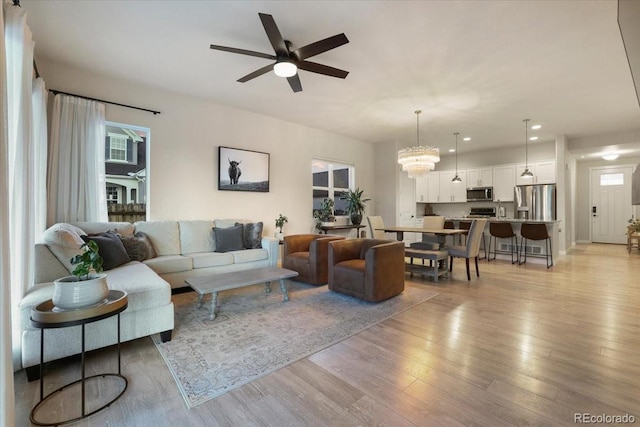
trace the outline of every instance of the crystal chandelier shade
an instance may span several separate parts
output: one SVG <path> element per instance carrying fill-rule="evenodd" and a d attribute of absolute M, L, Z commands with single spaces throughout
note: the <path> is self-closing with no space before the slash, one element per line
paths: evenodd
<path fill-rule="evenodd" d="M 415 178 L 425 176 L 432 170 L 435 168 L 435 163 L 440 162 L 439 149 L 435 147 L 425 146 L 420 146 L 419 139 L 419 118 L 420 110 L 416 110 L 415 112 L 417 119 L 417 144 L 416 146 L 404 148 L 398 151 L 398 163 L 402 166 L 402 170 L 407 172 L 409 178 Z"/>

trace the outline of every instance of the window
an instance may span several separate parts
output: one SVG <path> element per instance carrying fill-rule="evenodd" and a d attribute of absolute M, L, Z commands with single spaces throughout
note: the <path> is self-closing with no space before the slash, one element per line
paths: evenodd
<path fill-rule="evenodd" d="M 127 151 L 127 138 L 123 136 L 117 135 L 109 135 L 109 153 L 108 160 L 113 161 L 127 161 L 126 155 Z"/>
<path fill-rule="evenodd" d="M 313 202 L 313 210 L 317 210 L 324 199 L 329 198 L 334 200 L 335 206 L 335 216 L 347 215 L 346 209 L 347 205 L 346 201 L 340 199 L 352 186 L 354 182 L 354 165 L 343 164 L 317 159 L 312 162 Z"/>
<path fill-rule="evenodd" d="M 600 179 L 600 184 L 601 186 L 624 185 L 624 174 L 622 173 L 614 173 L 610 174 L 601 174 Z"/>
<path fill-rule="evenodd" d="M 147 157 L 150 129 L 132 125 L 107 122 L 105 126 L 105 166 L 109 221 L 125 221 L 134 222 L 140 220 L 146 220 L 146 214 L 148 179 L 146 159 Z"/>

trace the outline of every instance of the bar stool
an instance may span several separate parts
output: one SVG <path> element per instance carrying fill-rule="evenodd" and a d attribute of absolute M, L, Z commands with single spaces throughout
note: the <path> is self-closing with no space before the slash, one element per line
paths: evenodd
<path fill-rule="evenodd" d="M 519 259 L 522 260 L 522 252 L 524 252 L 524 261 L 518 263 L 521 264 L 526 263 L 527 254 L 526 251 L 526 240 L 545 240 L 545 256 L 547 264 L 547 268 L 553 267 L 553 261 L 551 239 L 547 231 L 546 225 L 542 223 L 523 223 L 521 227 L 521 234 L 522 238 L 520 248 L 520 254 Z"/>
<path fill-rule="evenodd" d="M 496 260 L 496 253 L 508 253 L 506 252 L 497 250 L 498 244 L 497 238 L 503 239 L 510 238 L 511 242 L 511 252 L 512 264 L 519 260 L 519 249 L 517 239 L 517 237 L 514 232 L 511 223 L 505 222 L 491 222 L 489 226 L 489 253 L 487 257 L 487 261 Z M 491 251 L 491 241 L 493 237 L 494 243 L 494 257 L 490 259 Z M 514 253 L 516 256 L 516 260 L 514 260 Z"/>

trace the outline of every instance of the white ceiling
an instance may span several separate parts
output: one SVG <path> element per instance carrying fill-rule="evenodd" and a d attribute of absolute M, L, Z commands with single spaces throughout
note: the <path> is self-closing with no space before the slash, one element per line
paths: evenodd
<path fill-rule="evenodd" d="M 459 144 L 459 153 L 524 143 L 524 117 L 544 127 L 532 133 L 549 142 L 559 135 L 574 138 L 640 129 L 640 110 L 617 22 L 617 1 L 186 1 L 123 1 L 21 0 L 36 43 L 36 59 L 42 58 L 190 95 L 370 142 L 405 141 L 413 146 L 416 140 L 415 109 L 421 109 L 421 143 L 438 146 L 443 154 L 454 145 L 453 131 L 473 140 Z M 210 43 L 269 53 L 273 52 L 257 13 L 272 14 L 284 38 L 298 47 L 344 32 L 351 43 L 314 57 L 313 61 L 350 71 L 345 80 L 299 71 L 304 92 L 292 93 L 286 80 L 269 73 L 243 84 L 235 80 L 268 64 L 269 60 L 210 50 Z"/>

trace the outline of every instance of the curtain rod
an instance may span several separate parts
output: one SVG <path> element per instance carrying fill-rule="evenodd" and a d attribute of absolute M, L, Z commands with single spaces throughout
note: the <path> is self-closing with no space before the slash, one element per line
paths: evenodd
<path fill-rule="evenodd" d="M 161 112 L 144 108 L 129 105 L 125 104 L 108 101 L 79 95 L 52 89 L 49 90 L 55 94 L 60 94 L 72 96 L 89 100 L 106 103 L 110 104 L 138 110 L 149 112 L 155 114 L 153 115 L 161 114 Z"/>

